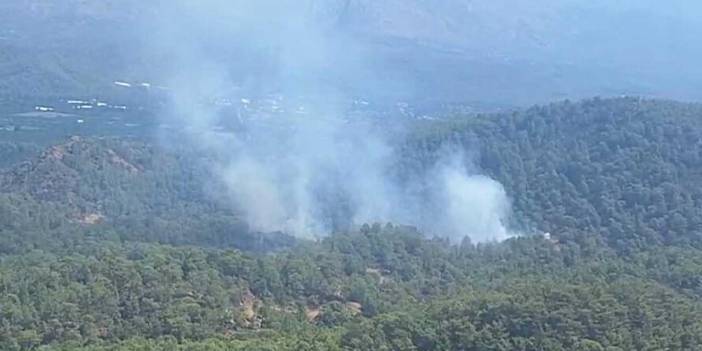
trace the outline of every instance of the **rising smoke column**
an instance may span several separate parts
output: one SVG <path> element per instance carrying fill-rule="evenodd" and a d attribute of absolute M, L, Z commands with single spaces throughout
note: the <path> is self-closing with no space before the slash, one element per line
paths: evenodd
<path fill-rule="evenodd" d="M 145 47 L 160 57 L 166 57 L 164 73 L 169 79 L 173 100 L 171 108 L 163 113 L 166 123 L 180 125 L 177 143 L 186 143 L 205 153 L 217 155 L 213 172 L 226 191 L 224 195 L 238 212 L 243 214 L 253 231 L 269 232 L 281 231 L 302 237 L 320 237 L 336 229 L 369 222 L 393 222 L 414 225 L 431 234 L 459 239 L 467 235 L 474 241 L 500 240 L 510 236 L 504 224 L 509 213 L 507 197 L 500 184 L 486 177 L 468 173 L 460 157 L 448 154 L 410 183 L 399 183 L 391 170 L 396 155 L 386 135 L 368 123 L 347 121 L 340 106 L 349 99 L 345 91 L 328 82 L 338 78 L 363 80 L 354 85 L 366 84 L 369 90 L 382 89 L 382 70 L 370 69 L 366 63 L 374 59 L 372 51 L 359 40 L 339 29 L 328 16 L 335 8 L 324 7 L 321 2 L 277 1 L 226 1 L 210 0 L 196 1 L 176 0 L 165 6 L 158 21 L 150 23 Z M 226 132 L 219 128 L 223 121 L 218 107 L 210 102 L 232 97 L 240 90 L 255 91 L 273 85 L 283 96 L 316 95 L 306 115 L 282 114 L 273 122 L 248 124 L 244 133 Z"/>

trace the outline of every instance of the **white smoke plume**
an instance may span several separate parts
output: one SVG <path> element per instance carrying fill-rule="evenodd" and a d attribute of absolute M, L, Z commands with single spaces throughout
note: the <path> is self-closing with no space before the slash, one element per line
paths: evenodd
<path fill-rule="evenodd" d="M 502 185 L 486 177 L 468 173 L 461 157 L 451 156 L 441 160 L 421 176 L 408 182 L 398 182 L 391 167 L 396 156 L 390 139 L 382 129 L 363 121 L 350 121 L 339 107 L 350 98 L 349 93 L 327 82 L 339 79 L 366 80 L 355 86 L 366 85 L 370 92 L 396 88 L 402 84 L 386 81 L 381 72 L 367 64 L 374 59 L 372 51 L 351 34 L 340 32 L 328 6 L 343 6 L 343 2 L 289 1 L 252 0 L 248 1 L 177 0 L 164 3 L 157 19 L 145 24 L 143 29 L 150 32 L 143 45 L 150 55 L 163 57 L 163 69 L 174 101 L 165 114 L 165 123 L 179 125 L 178 142 L 218 156 L 214 172 L 226 188 L 225 196 L 245 217 L 252 230 L 264 232 L 280 231 L 302 237 L 320 237 L 338 228 L 370 222 L 391 222 L 414 225 L 431 234 L 460 239 L 467 235 L 473 242 L 501 240 L 511 236 L 505 225 L 509 214 L 509 203 Z M 234 117 L 220 114 L 222 107 L 212 102 L 239 96 L 276 91 L 283 102 L 289 96 L 312 96 L 304 113 L 278 112 L 272 120 L 261 119 L 236 132 L 220 127 Z"/>
<path fill-rule="evenodd" d="M 451 162 L 439 165 L 436 177 L 441 185 L 440 197 L 445 207 L 444 217 L 438 221 L 444 225 L 443 230 L 451 236 L 457 238 L 466 236 L 475 242 L 479 242 L 505 239 L 511 236 L 505 224 L 510 209 L 506 194 L 501 184 L 485 176 L 469 174 L 458 158 L 454 158 Z"/>

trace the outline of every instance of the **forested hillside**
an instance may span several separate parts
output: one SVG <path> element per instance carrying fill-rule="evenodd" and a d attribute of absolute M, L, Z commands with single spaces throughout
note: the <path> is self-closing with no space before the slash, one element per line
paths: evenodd
<path fill-rule="evenodd" d="M 354 350 L 696 350 L 702 347 L 702 174 L 702 105 L 621 97 L 559 103 L 507 114 L 452 117 L 446 120 L 416 122 L 392 166 L 399 181 L 425 171 L 447 144 L 460 146 L 478 168 L 502 183 L 513 203 L 512 227 L 525 235 L 499 243 L 473 245 L 468 239 L 459 245 L 400 224 L 374 223 L 342 230 L 316 242 L 292 239 L 281 233 L 251 233 L 234 208 L 218 198 L 217 182 L 208 182 L 207 160 L 184 150 L 163 149 L 148 142 L 115 139 L 73 138 L 39 153 L 28 152 L 27 145 L 2 144 L 1 154 L 26 160 L 5 170 L 0 178 L 0 350 L 12 350 Z"/>
<path fill-rule="evenodd" d="M 206 160 L 191 162 L 194 156 L 186 151 L 166 152 L 141 141 L 112 139 L 88 139 L 73 137 L 65 142 L 51 147 L 25 162 L 20 163 L 0 175 L 0 190 L 7 201 L 1 205 L 6 225 L 16 229 L 5 234 L 0 240 L 0 252 L 16 252 L 26 245 L 32 246 L 58 244 L 41 239 L 48 231 L 61 238 L 80 238 L 88 232 L 103 238 L 132 241 L 152 241 L 176 245 L 194 244 L 213 247 L 236 247 L 254 250 L 259 246 L 268 250 L 287 245 L 291 239 L 279 234 L 250 233 L 246 225 L 234 212 L 215 197 L 216 187 L 206 187 L 207 173 Z M 24 152 L 21 148 L 7 150 L 8 154 Z"/>
<path fill-rule="evenodd" d="M 660 244 L 690 245 L 700 248 L 702 237 L 702 189 L 699 185 L 702 179 L 702 105 L 633 98 L 615 99 L 595 99 L 577 103 L 567 102 L 538 107 L 507 115 L 488 115 L 475 118 L 457 118 L 452 122 L 427 124 L 417 128 L 419 135 L 407 145 L 405 166 L 414 171 L 421 171 L 423 162 L 431 158 L 443 140 L 450 139 L 478 150 L 474 161 L 491 176 L 499 180 L 506 188 L 514 203 L 515 219 L 528 231 L 549 232 L 561 238 L 575 239 L 595 236 L 619 251 L 629 251 Z"/>

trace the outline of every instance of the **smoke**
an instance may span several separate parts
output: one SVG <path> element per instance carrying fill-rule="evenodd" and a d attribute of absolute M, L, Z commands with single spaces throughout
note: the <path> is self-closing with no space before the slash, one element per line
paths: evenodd
<path fill-rule="evenodd" d="M 507 239 L 511 235 L 504 224 L 508 216 L 510 208 L 507 196 L 501 184 L 485 176 L 479 175 L 470 175 L 463 165 L 460 158 L 455 157 L 446 163 L 439 163 L 435 176 L 439 181 L 441 189 L 438 193 L 440 200 L 439 207 L 445 207 L 444 217 L 438 214 L 439 222 L 443 224 L 443 230 L 454 238 L 467 237 L 476 242 Z"/>
<path fill-rule="evenodd" d="M 216 156 L 212 171 L 224 186 L 223 197 L 244 215 L 252 231 L 269 232 L 280 231 L 303 237 L 319 237 L 336 230 L 369 222 L 391 222 L 414 225 L 431 234 L 460 239 L 467 235 L 474 241 L 500 240 L 511 236 L 505 225 L 509 212 L 509 204 L 502 185 L 486 177 L 469 173 L 459 152 L 447 152 L 422 173 L 401 182 L 393 166 L 398 156 L 386 124 L 348 116 L 348 106 L 357 92 L 346 91 L 339 82 L 351 82 L 354 87 L 364 87 L 369 93 L 396 88 L 402 84 L 386 81 L 381 70 L 370 64 L 374 59 L 372 50 L 358 38 L 343 30 L 339 19 L 332 15 L 342 10 L 346 2 L 178 0 L 169 2 L 142 29 L 148 31 L 144 45 L 150 56 L 163 58 L 163 72 L 173 100 L 164 114 L 164 123 L 177 126 L 181 132 L 163 135 L 166 139 Z"/>

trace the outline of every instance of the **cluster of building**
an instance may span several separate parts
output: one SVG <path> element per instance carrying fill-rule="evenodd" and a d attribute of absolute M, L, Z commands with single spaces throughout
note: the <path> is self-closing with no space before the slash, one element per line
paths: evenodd
<path fill-rule="evenodd" d="M 66 100 L 66 104 L 70 105 L 72 109 L 79 110 L 91 110 L 95 108 L 100 108 L 118 110 L 126 110 L 128 106 L 122 105 L 113 105 L 106 102 L 95 99 L 89 101 L 79 100 Z"/>
<path fill-rule="evenodd" d="M 68 108 L 75 110 L 110 110 L 125 111 L 129 108 L 125 105 L 115 105 L 102 101 L 96 99 L 92 99 L 88 101 L 85 100 L 69 99 L 68 100 L 64 100 L 60 106 L 38 105 L 34 107 L 34 112 L 48 115 L 52 113 L 58 113 L 57 110 L 64 111 Z M 78 120 L 78 123 L 83 123 L 83 120 Z"/>
<path fill-rule="evenodd" d="M 212 103 L 216 106 L 229 109 L 234 110 L 240 121 L 256 119 L 267 119 L 279 115 L 289 113 L 303 115 L 308 113 L 306 107 L 299 101 L 295 102 L 285 99 L 280 95 L 269 95 L 255 99 L 247 97 L 235 98 L 223 98 L 215 99 Z"/>
<path fill-rule="evenodd" d="M 52 107 L 48 106 L 37 105 L 36 107 L 35 105 L 35 111 L 40 112 L 53 112 L 56 110 Z"/>
<path fill-rule="evenodd" d="M 161 90 L 169 90 L 169 88 L 164 86 L 152 85 L 151 83 L 147 82 L 136 83 L 132 83 L 124 81 L 114 81 L 113 84 L 118 87 L 125 88 L 129 88 L 138 87 L 148 89 L 153 88 Z"/>
<path fill-rule="evenodd" d="M 127 105 L 113 105 L 103 101 L 100 101 L 96 99 L 93 99 L 89 101 L 79 100 L 66 100 L 66 104 L 68 104 L 72 108 L 78 110 L 89 110 L 97 108 L 109 109 L 120 110 L 127 110 Z"/>

